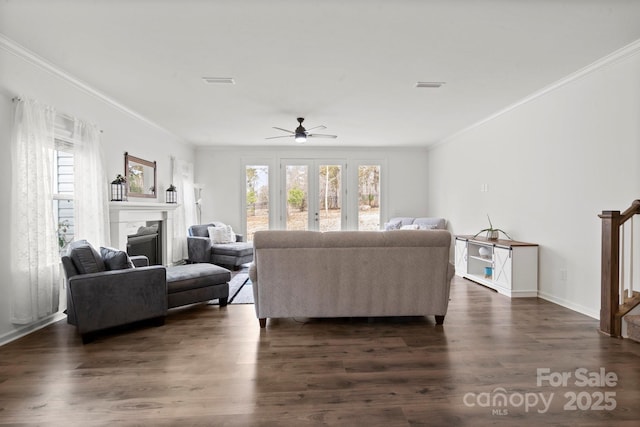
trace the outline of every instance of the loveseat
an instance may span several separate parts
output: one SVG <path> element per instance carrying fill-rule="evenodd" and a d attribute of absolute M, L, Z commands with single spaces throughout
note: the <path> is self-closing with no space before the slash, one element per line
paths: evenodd
<path fill-rule="evenodd" d="M 210 238 L 209 231 L 209 227 L 219 226 L 225 224 L 213 223 L 189 226 L 187 239 L 188 251 L 188 262 L 193 263 L 210 263 L 222 266 L 227 266 L 233 269 L 237 269 L 243 264 L 250 263 L 253 259 L 253 245 L 249 242 L 244 242 L 244 237 L 240 234 L 235 234 L 234 242 L 216 243 Z"/>
<path fill-rule="evenodd" d="M 436 315 L 436 324 L 442 324 L 448 308 L 450 285 L 455 267 L 449 262 L 451 235 L 447 230 L 342 231 L 332 232 L 297 231 L 272 231 L 257 231 L 254 236 L 254 261 L 248 270 L 253 286 L 256 313 L 261 327 L 265 327 L 267 318 L 300 317 L 359 317 Z"/>

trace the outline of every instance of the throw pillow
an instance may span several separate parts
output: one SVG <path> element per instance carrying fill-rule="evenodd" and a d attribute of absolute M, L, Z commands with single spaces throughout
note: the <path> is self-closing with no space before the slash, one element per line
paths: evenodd
<path fill-rule="evenodd" d="M 404 225 L 399 228 L 402 230 L 418 230 L 419 228 L 420 227 L 416 224 L 411 224 L 407 225 Z"/>
<path fill-rule="evenodd" d="M 437 225 L 435 224 L 418 224 L 418 229 L 423 230 L 428 230 L 437 229 Z"/>
<path fill-rule="evenodd" d="M 104 247 L 100 247 L 100 253 L 102 257 L 106 270 L 120 270 L 125 269 L 134 268 L 134 265 L 127 253 L 114 248 Z"/>
<path fill-rule="evenodd" d="M 225 227 L 208 227 L 209 235 L 212 243 L 215 244 L 228 243 L 229 234 L 227 229 L 225 225 Z"/>
<path fill-rule="evenodd" d="M 227 230 L 227 243 L 231 243 L 236 242 L 236 235 L 230 225 L 228 225 L 226 226 Z"/>
<path fill-rule="evenodd" d="M 433 226 L 433 229 L 446 229 L 446 221 L 444 218 L 434 217 L 421 217 L 414 219 L 413 223 L 418 225 L 423 226 L 423 225 L 427 227 L 426 229 L 430 229 L 429 226 Z"/>
<path fill-rule="evenodd" d="M 88 242 L 83 240 L 84 241 L 73 242 L 69 247 L 69 256 L 79 274 L 86 274 L 100 272 L 105 270 L 105 266 L 100 255 Z"/>
<path fill-rule="evenodd" d="M 402 221 L 401 219 L 394 219 L 384 224 L 384 228 L 386 231 L 400 229 Z"/>

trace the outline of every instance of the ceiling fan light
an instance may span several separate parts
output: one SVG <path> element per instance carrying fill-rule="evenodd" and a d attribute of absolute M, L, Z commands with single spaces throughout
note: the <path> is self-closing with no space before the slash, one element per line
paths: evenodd
<path fill-rule="evenodd" d="M 306 134 L 302 133 L 296 133 L 295 137 L 295 141 L 299 143 L 303 143 L 306 142 Z"/>

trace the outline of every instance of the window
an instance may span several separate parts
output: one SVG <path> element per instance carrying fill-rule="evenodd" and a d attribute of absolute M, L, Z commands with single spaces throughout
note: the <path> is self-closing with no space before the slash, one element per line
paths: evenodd
<path fill-rule="evenodd" d="M 242 199 L 242 222 L 247 241 L 252 241 L 255 231 L 272 229 L 291 230 L 318 230 L 322 231 L 345 230 L 380 230 L 382 219 L 386 214 L 385 206 L 386 200 L 381 194 L 386 187 L 384 181 L 386 176 L 383 171 L 386 163 L 384 159 L 354 159 L 350 168 L 346 159 L 298 158 L 247 158 L 242 160 L 241 179 L 244 179 L 244 189 L 245 195 Z"/>
<path fill-rule="evenodd" d="M 74 166 L 73 141 L 70 137 L 72 132 L 67 129 L 73 126 L 71 122 L 63 118 L 56 118 L 55 137 L 55 145 L 56 149 L 53 154 L 53 203 L 55 219 L 57 226 L 58 245 L 61 253 L 63 253 L 68 245 L 74 238 L 74 212 L 73 208 L 74 190 Z"/>

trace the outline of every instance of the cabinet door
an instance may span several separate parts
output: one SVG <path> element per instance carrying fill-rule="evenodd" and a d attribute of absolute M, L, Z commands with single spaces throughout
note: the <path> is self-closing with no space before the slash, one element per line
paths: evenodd
<path fill-rule="evenodd" d="M 494 262 L 493 281 L 500 286 L 506 288 L 511 289 L 512 285 L 512 250 L 508 248 L 494 247 Z"/>
<path fill-rule="evenodd" d="M 455 274 L 462 277 L 463 275 L 467 273 L 467 241 L 455 239 Z"/>

